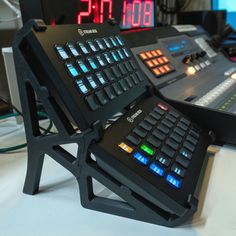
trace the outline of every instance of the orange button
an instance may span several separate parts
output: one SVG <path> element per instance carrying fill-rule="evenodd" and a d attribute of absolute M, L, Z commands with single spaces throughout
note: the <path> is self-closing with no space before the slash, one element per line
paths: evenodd
<path fill-rule="evenodd" d="M 156 51 L 151 51 L 152 55 L 155 57 L 159 56 L 158 55 Z"/>
<path fill-rule="evenodd" d="M 150 61 L 146 61 L 147 66 L 150 68 L 154 67 L 155 66 L 152 61 L 148 60 Z"/>
<path fill-rule="evenodd" d="M 153 59 L 152 61 L 155 66 L 158 66 L 159 64 L 158 60 L 157 59 Z"/>
<path fill-rule="evenodd" d="M 162 58 L 158 58 L 158 60 L 160 64 L 164 64 L 164 62 Z"/>
<path fill-rule="evenodd" d="M 169 62 L 168 58 L 166 57 L 162 57 L 162 60 L 165 62 Z"/>
<path fill-rule="evenodd" d="M 140 53 L 139 56 L 140 56 L 142 60 L 146 60 L 147 58 L 146 54 L 144 53 Z"/>
<path fill-rule="evenodd" d="M 164 66 L 164 67 L 167 72 L 169 72 L 171 70 L 169 66 L 167 65 Z"/>
<path fill-rule="evenodd" d="M 148 58 L 152 58 L 154 56 L 150 53 L 152 52 L 146 52 L 146 54 Z"/>
<path fill-rule="evenodd" d="M 130 154 L 131 153 L 133 152 L 133 148 L 132 148 L 126 144 L 122 142 L 123 143 L 121 143 L 118 145 L 121 149 Z"/>
<path fill-rule="evenodd" d="M 166 73 L 166 69 L 165 71 L 164 67 L 160 67 L 159 70 L 160 70 L 162 74 Z"/>
<path fill-rule="evenodd" d="M 156 69 L 153 69 L 154 74 L 157 76 L 159 76 L 161 73 L 159 69 L 158 68 L 154 68 Z"/>
<path fill-rule="evenodd" d="M 164 54 L 160 51 L 162 50 L 157 49 L 159 50 L 156 50 L 156 53 L 160 56 Z"/>

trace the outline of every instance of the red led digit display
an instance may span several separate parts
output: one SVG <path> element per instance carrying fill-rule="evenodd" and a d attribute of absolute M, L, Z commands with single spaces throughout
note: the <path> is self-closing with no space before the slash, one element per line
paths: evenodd
<path fill-rule="evenodd" d="M 121 29 L 126 29 L 148 27 L 154 27 L 154 7 L 155 5 L 154 0 L 79 0 L 79 8 L 81 10 L 77 15 L 77 23 L 79 24 L 87 22 L 102 23 L 106 20 L 115 16 L 117 17 L 119 15 L 121 16 L 120 25 Z M 121 11 L 121 14 L 118 12 L 116 11 Z"/>

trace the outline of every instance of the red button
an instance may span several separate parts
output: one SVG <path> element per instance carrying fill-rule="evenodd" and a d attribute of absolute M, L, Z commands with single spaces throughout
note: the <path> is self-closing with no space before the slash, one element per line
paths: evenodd
<path fill-rule="evenodd" d="M 165 111 L 169 110 L 168 109 L 168 107 L 166 107 L 166 106 L 162 104 L 158 104 L 158 107 Z"/>

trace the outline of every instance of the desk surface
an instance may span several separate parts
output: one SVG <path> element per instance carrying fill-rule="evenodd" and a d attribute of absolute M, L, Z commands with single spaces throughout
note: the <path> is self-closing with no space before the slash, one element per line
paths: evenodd
<path fill-rule="evenodd" d="M 195 215 L 192 222 L 177 228 L 168 228 L 132 220 L 85 209 L 80 204 L 78 184 L 73 176 L 49 157 L 45 157 L 43 172 L 40 187 L 40 193 L 34 196 L 25 195 L 22 192 L 26 169 L 26 150 L 16 153 L 5 155 L 0 155 L 0 236 L 36 236 L 40 235 L 49 236 L 55 235 L 60 236 L 68 235 L 73 236 L 83 235 L 110 236 L 126 235 L 133 236 L 155 235 L 176 236 L 218 235 L 231 236 L 236 235 L 236 188 L 235 184 L 236 174 L 236 147 L 230 146 L 225 146 L 220 148 L 216 155 L 210 157 L 207 168 L 199 201 L 199 206 L 198 211 Z M 4 143 L 2 137 L 0 136 L 0 144 Z M 9 141 L 9 134 L 6 136 Z M 13 136 L 16 137 L 16 131 Z M 72 151 L 74 147 L 70 147 Z"/>

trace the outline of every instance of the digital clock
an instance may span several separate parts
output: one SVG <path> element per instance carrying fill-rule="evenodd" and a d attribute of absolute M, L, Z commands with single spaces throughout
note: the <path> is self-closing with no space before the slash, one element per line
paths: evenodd
<path fill-rule="evenodd" d="M 23 23 L 33 18 L 40 18 L 44 20 L 47 24 L 55 25 L 56 24 L 70 24 L 75 23 L 79 24 L 86 23 L 102 23 L 110 18 L 115 18 L 118 22 L 121 29 L 146 28 L 154 27 L 156 22 L 156 0 L 49 0 L 20 0 L 21 12 L 22 10 Z"/>

